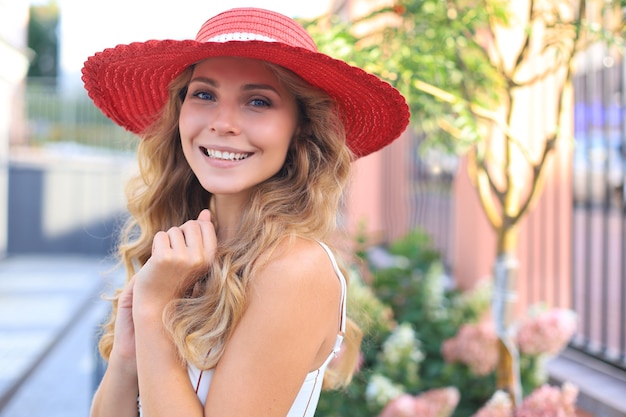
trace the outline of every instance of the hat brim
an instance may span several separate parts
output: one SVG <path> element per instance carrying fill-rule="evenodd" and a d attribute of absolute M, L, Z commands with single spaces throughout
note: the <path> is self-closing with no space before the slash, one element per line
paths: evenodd
<path fill-rule="evenodd" d="M 389 84 L 359 68 L 323 54 L 277 42 L 254 41 L 200 42 L 193 40 L 153 40 L 116 46 L 95 54 L 85 62 L 82 78 L 89 96 L 105 115 L 124 128 L 140 136 L 158 117 L 167 100 L 167 88 L 171 81 L 190 65 L 208 58 L 229 56 L 263 60 L 287 68 L 312 85 L 325 91 L 336 101 L 346 130 L 347 143 L 356 157 L 361 157 L 376 151 L 385 146 L 401 135 L 408 125 L 409 111 L 405 100 L 399 92 Z"/>

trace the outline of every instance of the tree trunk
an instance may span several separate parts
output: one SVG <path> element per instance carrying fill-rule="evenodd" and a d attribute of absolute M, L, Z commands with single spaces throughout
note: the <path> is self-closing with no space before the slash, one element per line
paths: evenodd
<path fill-rule="evenodd" d="M 522 394 L 519 365 L 519 356 L 511 329 L 516 298 L 516 279 L 518 263 L 516 257 L 509 252 L 498 254 L 494 267 L 494 287 L 492 305 L 492 312 L 499 341 L 499 358 L 496 371 L 496 377 L 497 389 L 502 390 L 508 393 L 513 403 L 517 406 L 521 401 Z"/>

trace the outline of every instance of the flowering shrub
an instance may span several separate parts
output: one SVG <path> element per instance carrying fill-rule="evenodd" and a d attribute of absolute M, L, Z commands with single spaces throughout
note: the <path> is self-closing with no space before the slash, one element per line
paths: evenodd
<path fill-rule="evenodd" d="M 326 391 L 322 393 L 316 417 L 470 417 L 574 417 L 568 413 L 576 398 L 576 392 L 568 385 L 561 390 L 546 385 L 545 358 L 560 352 L 572 336 L 576 325 L 575 315 L 570 310 L 539 308 L 518 324 L 516 339 L 520 353 L 520 371 L 525 400 L 515 411 L 506 393 L 496 392 L 495 371 L 498 354 L 496 332 L 488 314 L 491 301 L 491 287 L 489 282 L 482 282 L 470 291 L 461 292 L 452 287 L 445 274 L 439 254 L 433 250 L 428 237 L 423 233 L 416 231 L 387 248 L 395 262 L 389 267 L 379 268 L 367 260 L 366 252 L 362 252 L 364 262 L 353 268 L 348 295 L 349 315 L 359 324 L 364 334 L 361 359 L 352 382 L 344 391 Z"/>
<path fill-rule="evenodd" d="M 544 385 L 538 388 L 525 398 L 522 403 L 518 408 L 514 409 L 508 395 L 498 390 L 493 396 L 473 417 L 576 417 L 576 409 L 575 404 L 578 393 L 578 389 L 570 383 L 565 383 L 561 389 L 548 385 Z"/>
<path fill-rule="evenodd" d="M 576 409 L 575 404 L 578 393 L 577 387 L 566 382 L 561 389 L 553 386 L 544 385 L 536 390 L 526 397 L 520 406 L 515 412 L 515 417 L 576 417 Z"/>
<path fill-rule="evenodd" d="M 384 375 L 378 374 L 373 374 L 370 378 L 367 385 L 365 395 L 369 403 L 375 406 L 382 407 L 396 399 L 404 395 L 404 387 L 400 384 L 395 383 Z"/>
<path fill-rule="evenodd" d="M 459 400 L 460 396 L 458 389 L 454 387 L 446 387 L 448 388 L 432 389 L 416 396 L 405 394 L 400 395 L 389 402 L 382 411 L 378 417 L 447 417 L 451 416 Z"/>
<path fill-rule="evenodd" d="M 527 393 L 546 382 L 547 378 L 544 365 L 546 358 L 556 355 L 564 349 L 576 330 L 576 315 L 570 310 L 555 308 L 536 307 L 534 312 L 519 323 L 516 335 L 516 341 L 519 349 L 524 392 Z M 495 371 L 498 358 L 498 338 L 492 321 L 481 321 L 481 322 L 463 324 L 455 337 L 442 341 L 442 356 L 447 363 L 460 363 L 466 365 L 475 376 L 487 375 Z"/>
<path fill-rule="evenodd" d="M 477 379 L 463 364 L 447 364 L 440 353 L 442 341 L 453 337 L 462 324 L 477 321 L 488 309 L 490 302 L 490 285 L 479 285 L 471 292 L 461 292 L 451 288 L 445 278 L 443 266 L 438 253 L 432 249 L 428 238 L 424 233 L 416 232 L 388 248 L 395 259 L 394 267 L 380 268 L 368 262 L 356 263 L 351 272 L 348 300 L 349 316 L 361 326 L 363 334 L 361 367 L 350 385 L 343 391 L 326 391 L 322 393 L 316 415 L 320 417 L 360 417 L 375 416 L 415 403 L 413 408 L 422 407 L 428 396 L 423 396 L 428 390 L 449 387 L 460 393 L 455 409 L 476 410 L 493 392 L 496 384 L 492 375 Z"/>
<path fill-rule="evenodd" d="M 462 325 L 456 336 L 443 342 L 442 349 L 442 354 L 446 362 L 451 363 L 458 362 L 466 364 L 475 375 L 480 376 L 487 375 L 494 371 L 496 367 L 498 359 L 498 339 L 492 322 L 486 321 L 476 323 L 470 323 Z"/>
<path fill-rule="evenodd" d="M 513 417 L 513 404 L 509 395 L 502 391 L 496 391 L 489 401 L 472 417 Z"/>
<path fill-rule="evenodd" d="M 517 343 L 522 354 L 535 355 L 547 354 L 548 355 L 555 355 L 562 351 L 576 331 L 576 314 L 570 310 L 554 308 L 554 309 L 544 310 L 533 316 L 526 318 L 521 324 L 517 332 Z"/>

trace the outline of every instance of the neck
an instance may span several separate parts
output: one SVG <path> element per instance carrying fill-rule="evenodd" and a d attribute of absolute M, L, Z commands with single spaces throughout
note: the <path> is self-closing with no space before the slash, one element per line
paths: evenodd
<path fill-rule="evenodd" d="M 220 195 L 213 195 L 210 206 L 214 223 L 216 227 L 217 237 L 220 241 L 231 239 L 239 226 L 244 209 L 248 202 L 248 200 L 237 197 Z"/>

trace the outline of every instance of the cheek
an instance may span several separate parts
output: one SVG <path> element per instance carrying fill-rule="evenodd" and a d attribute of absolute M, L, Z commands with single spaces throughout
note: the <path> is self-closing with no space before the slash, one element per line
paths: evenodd
<path fill-rule="evenodd" d="M 184 138 L 188 138 L 190 133 L 193 129 L 194 123 L 194 118 L 192 113 L 188 106 L 185 106 L 185 103 L 183 103 L 180 113 L 179 118 L 179 129 L 181 137 L 184 143 Z"/>
<path fill-rule="evenodd" d="M 194 123 L 189 111 L 184 111 L 184 105 L 180 112 L 179 119 L 179 130 L 181 146 L 184 155 L 188 162 L 191 152 L 192 142 L 190 138 L 193 137 L 193 131 Z"/>
<path fill-rule="evenodd" d="M 273 145 L 282 152 L 286 153 L 292 142 L 296 133 L 297 128 L 295 122 L 289 118 L 285 118 L 275 122 L 269 130 L 267 134 L 269 138 L 270 137 L 275 138 Z"/>

